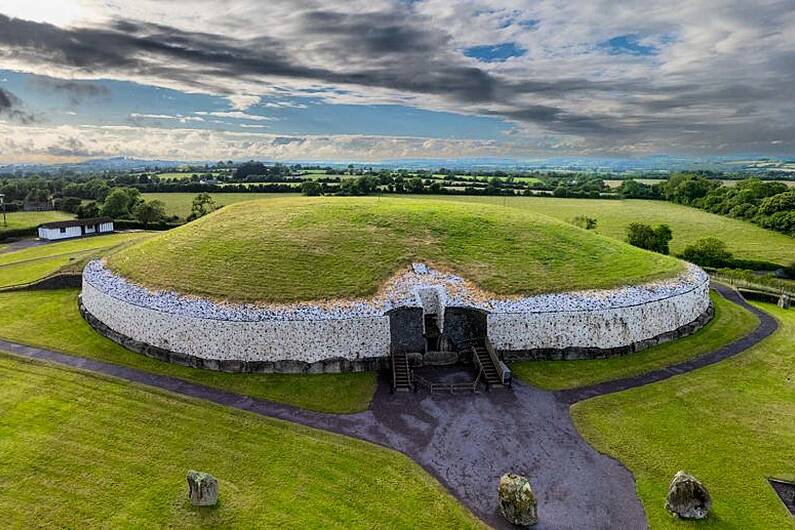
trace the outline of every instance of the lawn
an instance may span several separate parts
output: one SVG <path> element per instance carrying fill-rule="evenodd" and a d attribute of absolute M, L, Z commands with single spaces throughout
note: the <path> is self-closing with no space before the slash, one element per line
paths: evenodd
<path fill-rule="evenodd" d="M 558 390 L 583 386 L 610 380 L 633 376 L 677 363 L 717 349 L 751 332 L 758 323 L 758 319 L 749 311 L 726 300 L 713 291 L 711 296 L 715 309 L 715 316 L 705 327 L 689 337 L 649 348 L 640 352 L 606 359 L 592 360 L 557 361 L 525 361 L 512 364 L 511 369 L 517 377 L 537 387 L 550 390 Z"/>
<path fill-rule="evenodd" d="M 502 204 L 568 221 L 577 216 L 589 216 L 597 219 L 598 225 L 596 232 L 615 239 L 624 240 L 627 226 L 634 221 L 652 224 L 667 223 L 672 229 L 671 253 L 680 253 L 686 245 L 700 238 L 711 236 L 723 240 L 738 258 L 764 260 L 786 265 L 795 261 L 795 240 L 783 234 L 764 229 L 747 222 L 713 214 L 698 209 L 663 201 L 591 199 L 568 199 L 541 197 L 493 197 L 467 196 L 463 197 L 446 197 L 447 200 L 471 203 Z M 424 199 L 439 199 L 439 196 L 423 196 Z"/>
<path fill-rule="evenodd" d="M 249 396 L 281 402 L 323 412 L 348 413 L 366 409 L 374 391 L 376 375 L 371 373 L 298 375 L 292 374 L 234 374 L 184 367 L 148 358 L 125 349 L 95 332 L 80 316 L 77 305 L 77 289 L 0 293 L 0 338 L 16 342 L 47 348 L 136 368 L 150 372 L 167 375 Z"/>
<path fill-rule="evenodd" d="M 795 427 L 795 311 L 780 309 L 772 305 L 758 305 L 778 318 L 782 327 L 765 341 L 732 359 L 658 383 L 576 404 L 572 410 L 577 427 L 596 448 L 621 460 L 634 473 L 638 491 L 653 529 L 702 528 L 772 529 L 795 528 L 795 522 L 766 481 L 767 476 L 794 479 Z M 663 509 L 665 495 L 671 478 L 679 470 L 686 470 L 704 482 L 713 497 L 713 513 L 705 522 L 688 524 L 671 518 Z"/>
<path fill-rule="evenodd" d="M 40 224 L 48 222 L 74 219 L 73 215 L 65 212 L 57 211 L 45 211 L 43 212 L 13 212 L 7 214 L 7 227 L 2 225 L 2 220 L 0 217 L 0 240 L 3 239 L 5 231 L 17 230 L 30 228 L 34 228 Z"/>
<path fill-rule="evenodd" d="M 0 355 L 0 477 L 0 510 L 5 528 L 475 528 L 480 523 L 415 463 L 398 453 L 367 443 L 129 384 Z M 210 472 L 219 480 L 220 502 L 215 508 L 191 508 L 184 474 L 191 468 Z"/>
<path fill-rule="evenodd" d="M 285 302 L 370 296 L 395 272 L 418 260 L 458 273 L 488 291 L 503 295 L 531 294 L 588 288 L 607 288 L 672 276 L 682 269 L 681 262 L 594 234 L 550 218 L 515 208 L 485 205 L 478 207 L 447 201 L 420 201 L 402 198 L 321 198 L 293 197 L 231 205 L 199 220 L 114 253 L 107 262 L 113 270 L 143 285 L 227 300 Z"/>
<path fill-rule="evenodd" d="M 187 218 L 191 211 L 192 200 L 196 197 L 197 193 L 146 193 L 142 195 L 145 200 L 150 200 L 155 199 L 163 201 L 166 205 L 166 210 L 168 215 L 176 215 L 183 219 Z M 230 205 L 238 202 L 262 199 L 282 198 L 293 194 L 273 193 L 213 193 L 212 196 L 218 205 Z"/>
<path fill-rule="evenodd" d="M 93 256 L 102 254 L 106 250 L 116 247 L 150 236 L 152 233 L 137 232 L 106 235 L 60 242 L 56 242 L 6 253 L 0 254 L 0 288 L 32 282 L 54 273 L 63 268 L 86 260 Z"/>

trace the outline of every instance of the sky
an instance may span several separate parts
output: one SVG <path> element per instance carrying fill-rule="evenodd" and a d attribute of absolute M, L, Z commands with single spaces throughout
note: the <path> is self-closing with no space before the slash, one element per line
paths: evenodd
<path fill-rule="evenodd" d="M 661 154 L 702 156 L 742 154 L 795 155 L 795 1 L 753 1 L 471 0 L 267 0 L 0 0 L 0 163 L 57 162 L 116 156 L 176 160 L 296 160 L 373 161 L 406 158 L 458 158 L 633 157 Z"/>

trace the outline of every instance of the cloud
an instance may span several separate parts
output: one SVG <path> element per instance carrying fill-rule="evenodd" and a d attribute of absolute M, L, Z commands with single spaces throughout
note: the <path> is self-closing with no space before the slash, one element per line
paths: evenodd
<path fill-rule="evenodd" d="M 170 120 L 176 120 L 181 123 L 194 122 L 202 122 L 206 120 L 200 116 L 184 116 L 180 114 L 175 115 L 159 114 L 131 113 L 130 118 L 134 120 L 146 119 L 161 120 L 159 119 Z"/>
<path fill-rule="evenodd" d="M 343 9 L 329 0 L 273 0 L 266 3 L 242 0 L 220 4 L 209 0 L 193 0 L 190 10 L 178 3 L 143 0 L 133 3 L 91 3 L 83 22 L 72 20 L 68 26 L 0 17 L 0 60 L 6 67 L 61 78 L 118 79 L 226 97 L 237 114 L 211 116 L 255 121 L 248 109 L 257 104 L 275 109 L 290 106 L 279 102 L 309 96 L 313 103 L 398 104 L 434 110 L 497 117 L 515 125 L 505 150 L 527 146 L 590 153 L 684 152 L 795 148 L 793 87 L 795 80 L 795 10 L 789 2 L 745 3 L 673 1 L 665 4 L 640 0 L 624 7 L 608 0 L 557 2 L 550 0 L 424 0 L 420 2 L 349 0 Z M 510 43 L 510 49 L 485 52 L 514 55 L 508 60 L 476 61 L 463 53 L 485 44 Z M 251 24 L 267 17 L 269 24 Z"/>
<path fill-rule="evenodd" d="M 38 76 L 33 78 L 31 82 L 37 87 L 46 90 L 66 94 L 70 102 L 74 107 L 86 99 L 107 97 L 110 93 L 109 89 L 105 86 L 88 82 L 59 79 Z"/>
<path fill-rule="evenodd" d="M 236 111 L 199 111 L 194 114 L 202 116 L 211 116 L 225 118 L 230 118 L 255 121 L 274 121 L 276 118 L 258 115 L 249 114 L 244 112 Z"/>
<path fill-rule="evenodd" d="M 12 93 L 4 89 L 0 88 L 0 118 L 6 118 L 12 121 L 24 124 L 28 124 L 37 121 L 37 117 L 26 111 L 23 106 L 22 101 Z"/>
<path fill-rule="evenodd" d="M 260 96 L 250 95 L 231 95 L 226 97 L 230 102 L 233 108 L 237 110 L 244 111 L 260 102 L 261 98 Z"/>

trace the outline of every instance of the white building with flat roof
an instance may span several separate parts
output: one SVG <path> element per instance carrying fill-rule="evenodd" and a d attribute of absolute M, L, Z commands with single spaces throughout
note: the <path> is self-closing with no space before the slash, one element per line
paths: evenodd
<path fill-rule="evenodd" d="M 52 222 L 43 224 L 38 227 L 38 236 L 40 240 L 50 241 L 82 237 L 92 235 L 97 235 L 107 233 L 111 233 L 114 231 L 113 220 L 108 217 L 101 217 L 99 218 L 77 219 L 73 220 Z"/>

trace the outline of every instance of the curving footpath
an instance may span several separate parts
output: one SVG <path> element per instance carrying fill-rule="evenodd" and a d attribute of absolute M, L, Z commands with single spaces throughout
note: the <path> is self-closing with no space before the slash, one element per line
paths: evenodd
<path fill-rule="evenodd" d="M 392 395 L 386 378 L 381 376 L 370 407 L 366 412 L 349 415 L 324 414 L 223 391 L 171 377 L 153 374 L 122 366 L 0 340 L 0 350 L 18 355 L 111 376 L 262 415 L 354 437 L 400 451 L 415 460 L 485 522 L 497 528 L 511 528 L 496 511 L 496 488 L 500 474 L 511 471 L 528 475 L 539 498 L 539 529 L 568 528 L 647 528 L 646 517 L 636 493 L 633 475 L 618 462 L 596 451 L 577 432 L 569 414 L 569 405 L 583 399 L 640 386 L 708 365 L 739 353 L 770 335 L 778 327 L 775 319 L 748 304 L 735 292 L 723 286 L 714 286 L 722 295 L 754 312 L 760 319 L 760 325 L 747 336 L 725 347 L 692 360 L 636 377 L 555 393 L 540 390 L 516 381 L 512 391 L 483 392 L 475 400 L 464 397 L 416 394 Z"/>

